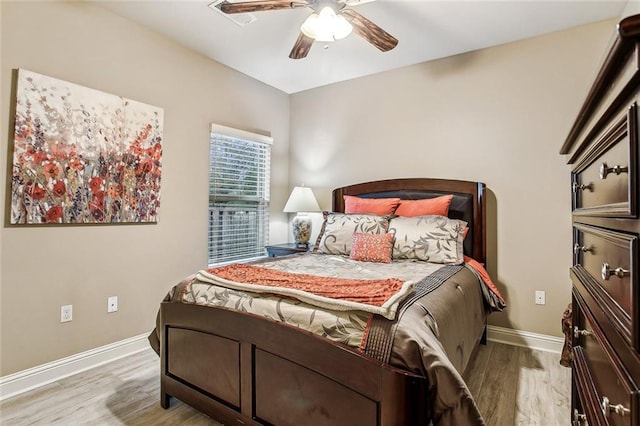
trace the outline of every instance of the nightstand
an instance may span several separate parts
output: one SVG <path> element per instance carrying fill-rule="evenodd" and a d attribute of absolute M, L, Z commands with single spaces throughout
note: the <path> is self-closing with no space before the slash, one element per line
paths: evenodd
<path fill-rule="evenodd" d="M 307 252 L 309 249 L 309 247 L 297 247 L 295 243 L 286 243 L 284 244 L 270 245 L 266 246 L 267 251 L 269 257 L 276 257 L 289 255 L 291 254 Z"/>

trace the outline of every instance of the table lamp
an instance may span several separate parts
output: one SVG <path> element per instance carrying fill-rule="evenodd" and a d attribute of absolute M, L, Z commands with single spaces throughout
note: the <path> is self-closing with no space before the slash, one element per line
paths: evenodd
<path fill-rule="evenodd" d="M 309 240 L 311 235 L 312 225 L 312 221 L 310 217 L 307 213 L 312 212 L 320 212 L 321 210 L 311 188 L 302 186 L 297 186 L 293 188 L 282 212 L 289 213 L 297 213 L 293 220 L 293 233 L 294 241 L 297 247 L 308 247 Z"/>

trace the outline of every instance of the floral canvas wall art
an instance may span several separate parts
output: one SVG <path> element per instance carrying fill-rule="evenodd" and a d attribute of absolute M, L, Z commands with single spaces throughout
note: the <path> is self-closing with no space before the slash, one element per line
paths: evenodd
<path fill-rule="evenodd" d="M 69 223 L 130 223 L 157 222 L 160 203 L 160 184 L 162 164 L 163 109 L 25 70 L 19 69 L 17 82 L 11 202 L 11 224 Z"/>

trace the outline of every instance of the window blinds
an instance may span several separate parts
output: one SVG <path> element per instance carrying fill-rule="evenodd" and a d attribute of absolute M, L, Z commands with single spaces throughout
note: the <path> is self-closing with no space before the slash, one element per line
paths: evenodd
<path fill-rule="evenodd" d="M 264 136 L 222 126 L 212 125 L 210 137 L 209 203 L 208 264 L 212 265 L 264 256 L 268 236 L 271 138 Z"/>

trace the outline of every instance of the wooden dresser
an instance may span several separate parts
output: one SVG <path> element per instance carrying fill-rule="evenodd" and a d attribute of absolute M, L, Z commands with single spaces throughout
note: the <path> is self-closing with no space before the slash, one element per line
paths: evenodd
<path fill-rule="evenodd" d="M 582 107 L 560 152 L 567 155 L 571 170 L 573 241 L 574 258 L 571 269 L 573 314 L 572 425 L 640 425 L 640 334 L 639 239 L 640 230 L 639 211 L 638 149 L 640 105 L 640 14 L 622 20 L 616 30 L 616 35 Z"/>

